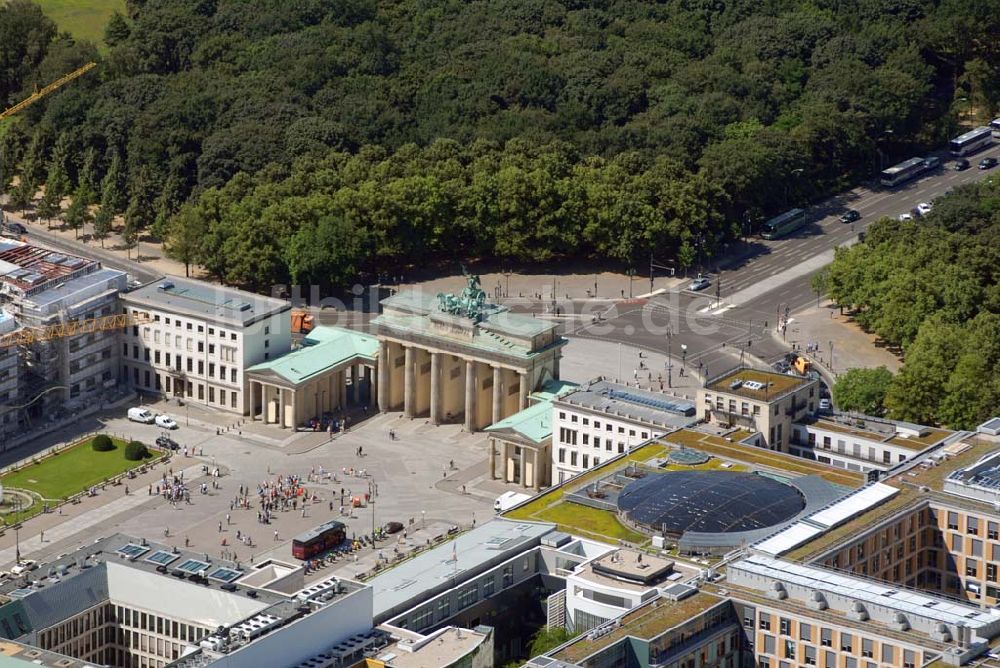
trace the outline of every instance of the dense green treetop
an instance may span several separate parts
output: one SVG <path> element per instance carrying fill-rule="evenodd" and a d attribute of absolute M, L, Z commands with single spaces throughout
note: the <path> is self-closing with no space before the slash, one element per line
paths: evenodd
<path fill-rule="evenodd" d="M 254 287 L 291 278 L 341 283 L 350 271 L 392 270 L 445 258 L 493 255 L 516 261 L 588 256 L 633 264 L 651 251 L 685 265 L 705 262 L 741 232 L 742 223 L 807 201 L 872 174 L 882 157 L 902 158 L 955 132 L 952 100 L 962 96 L 988 115 L 996 103 L 993 81 L 1000 58 L 1000 13 L 971 0 L 667 0 L 656 4 L 637 0 L 442 0 L 130 0 L 125 16 L 115 14 L 105 30 L 109 52 L 97 70 L 22 113 L 4 137 L 0 152 L 41 177 L 47 172 L 37 159 L 61 146 L 72 191 L 84 179 L 87 192 L 127 212 L 122 196 L 142 199 L 127 218 L 165 238 L 186 238 L 170 227 L 185 201 L 205 212 L 205 244 L 195 255 L 224 279 Z M 59 33 L 28 0 L 15 0 L 0 7 L 0 97 L 8 103 L 96 56 L 94 48 Z M 329 248 L 351 238 L 334 260 L 319 257 L 314 245 Z M 244 253 L 240 258 L 213 257 L 221 249 Z M 106 193 L 108 170 L 116 186 Z"/>

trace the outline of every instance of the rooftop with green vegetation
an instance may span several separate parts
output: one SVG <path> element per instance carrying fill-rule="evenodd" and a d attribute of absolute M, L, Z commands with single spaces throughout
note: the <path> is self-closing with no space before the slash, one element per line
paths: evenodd
<path fill-rule="evenodd" d="M 595 639 L 590 639 L 584 634 L 554 654 L 554 658 L 571 663 L 576 663 L 596 652 L 617 642 L 625 637 L 633 637 L 645 640 L 652 640 L 672 628 L 695 617 L 716 605 L 723 603 L 724 599 L 718 596 L 703 592 L 699 592 L 689 597 L 675 602 L 659 599 L 625 614 L 622 618 L 620 627 Z"/>
<path fill-rule="evenodd" d="M 998 444 L 972 440 L 969 448 L 957 455 L 949 457 L 934 465 L 917 465 L 882 482 L 900 489 L 900 493 L 840 526 L 821 535 L 786 554 L 785 558 L 793 560 L 808 560 L 835 547 L 844 540 L 858 534 L 882 521 L 906 511 L 923 500 L 980 510 L 989 510 L 993 506 L 975 500 L 942 492 L 944 479 L 953 471 L 972 465 L 985 455 L 998 449 Z M 928 488 L 930 492 L 922 492 L 920 488 Z"/>
<path fill-rule="evenodd" d="M 659 440 L 664 443 L 692 448 L 723 459 L 746 464 L 752 467 L 761 467 L 798 475 L 818 475 L 830 482 L 854 489 L 864 484 L 866 478 L 862 473 L 835 468 L 818 462 L 775 451 L 759 448 L 738 442 L 751 434 L 745 431 L 736 431 L 726 437 L 722 437 L 690 429 L 684 429 L 666 435 Z"/>
<path fill-rule="evenodd" d="M 729 394 L 756 400 L 773 401 L 789 393 L 814 381 L 809 378 L 769 371 L 743 368 L 732 371 L 710 380 L 704 388 L 708 391 Z M 747 382 L 754 383 L 760 383 L 763 387 L 756 389 L 747 386 Z"/>
<path fill-rule="evenodd" d="M 891 435 L 866 428 L 862 419 L 857 424 L 849 424 L 844 422 L 821 418 L 813 422 L 816 428 L 875 441 L 882 442 L 915 451 L 921 451 L 937 443 L 953 433 L 949 430 L 937 428 L 928 428 L 926 434 L 909 436 L 898 433 Z"/>

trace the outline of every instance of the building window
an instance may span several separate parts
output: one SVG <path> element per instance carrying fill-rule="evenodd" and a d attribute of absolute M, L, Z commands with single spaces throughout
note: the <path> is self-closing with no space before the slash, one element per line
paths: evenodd
<path fill-rule="evenodd" d="M 958 520 L 958 516 L 956 512 L 949 511 L 947 515 L 947 528 L 951 530 L 959 530 Z"/>
<path fill-rule="evenodd" d="M 841 632 L 840 637 L 840 647 L 841 651 L 846 652 L 853 652 L 853 639 L 851 634 Z"/>
<path fill-rule="evenodd" d="M 821 645 L 825 647 L 832 647 L 832 629 L 823 628 L 821 631 Z"/>
<path fill-rule="evenodd" d="M 972 517 L 967 517 L 967 533 L 971 535 L 978 535 L 978 518 Z"/>
<path fill-rule="evenodd" d="M 790 635 L 791 621 L 785 618 L 779 618 L 779 633 L 782 635 Z"/>
<path fill-rule="evenodd" d="M 565 455 L 566 451 L 565 448 L 559 448 L 558 453 L 558 462 L 561 463 L 565 463 Z"/>
<path fill-rule="evenodd" d="M 811 625 L 806 623 L 800 622 L 799 625 L 799 636 L 800 640 L 811 642 Z"/>
<path fill-rule="evenodd" d="M 763 630 L 770 630 L 771 628 L 770 615 L 767 613 L 760 613 L 759 622 L 759 628 Z"/>
<path fill-rule="evenodd" d="M 966 559 L 965 574 L 971 577 L 976 577 L 977 575 L 978 565 L 976 560 L 970 559 Z"/>
<path fill-rule="evenodd" d="M 997 568 L 996 564 L 988 563 L 986 567 L 986 576 L 987 580 L 995 582 L 997 581 Z"/>
<path fill-rule="evenodd" d="M 577 464 L 578 458 L 578 453 L 575 451 L 571 451 L 570 454 L 570 465 L 575 467 L 579 464 Z"/>

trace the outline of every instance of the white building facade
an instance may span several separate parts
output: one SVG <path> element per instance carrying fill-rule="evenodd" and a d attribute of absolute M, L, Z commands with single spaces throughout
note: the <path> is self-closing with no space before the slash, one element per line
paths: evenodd
<path fill-rule="evenodd" d="M 248 367 L 277 357 L 289 351 L 291 344 L 290 304 L 286 301 L 175 277 L 170 277 L 122 295 L 124 312 L 150 320 L 145 324 L 130 327 L 122 340 L 122 380 L 140 392 L 169 397 L 182 397 L 186 400 L 240 414 L 247 414 L 250 408 L 250 397 L 245 372 Z"/>
<path fill-rule="evenodd" d="M 609 459 L 641 445 L 650 440 L 697 421 L 694 404 L 665 394 L 641 390 L 602 380 L 588 384 L 553 400 L 552 439 L 552 484 L 558 484 Z"/>

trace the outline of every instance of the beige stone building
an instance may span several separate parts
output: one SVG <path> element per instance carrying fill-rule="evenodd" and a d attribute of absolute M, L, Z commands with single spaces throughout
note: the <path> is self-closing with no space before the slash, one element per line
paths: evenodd
<path fill-rule="evenodd" d="M 426 417 L 434 424 L 462 421 L 468 431 L 477 431 L 527 407 L 529 394 L 548 380 L 558 379 L 561 350 L 566 341 L 556 333 L 556 323 L 510 312 L 504 307 L 487 304 L 477 279 L 472 278 L 462 296 L 436 295 L 415 291 L 399 293 L 382 301 L 382 314 L 372 322 L 379 340 L 377 392 L 378 404 L 381 411 L 401 411 L 409 418 Z"/>
<path fill-rule="evenodd" d="M 349 405 L 374 404 L 375 391 L 373 386 L 378 344 L 374 337 L 342 328 L 322 326 L 314 329 L 302 342 L 299 348 L 276 359 L 260 363 L 247 370 L 247 378 L 251 397 L 250 412 L 252 419 L 275 425 L 294 428 L 313 418 L 321 418 L 327 413 L 338 419 Z"/>
<path fill-rule="evenodd" d="M 697 414 L 711 424 L 745 428 L 758 433 L 757 445 L 788 453 L 792 435 L 792 424 L 815 412 L 819 399 L 819 380 L 748 368 L 738 368 L 707 380 L 697 393 Z"/>

